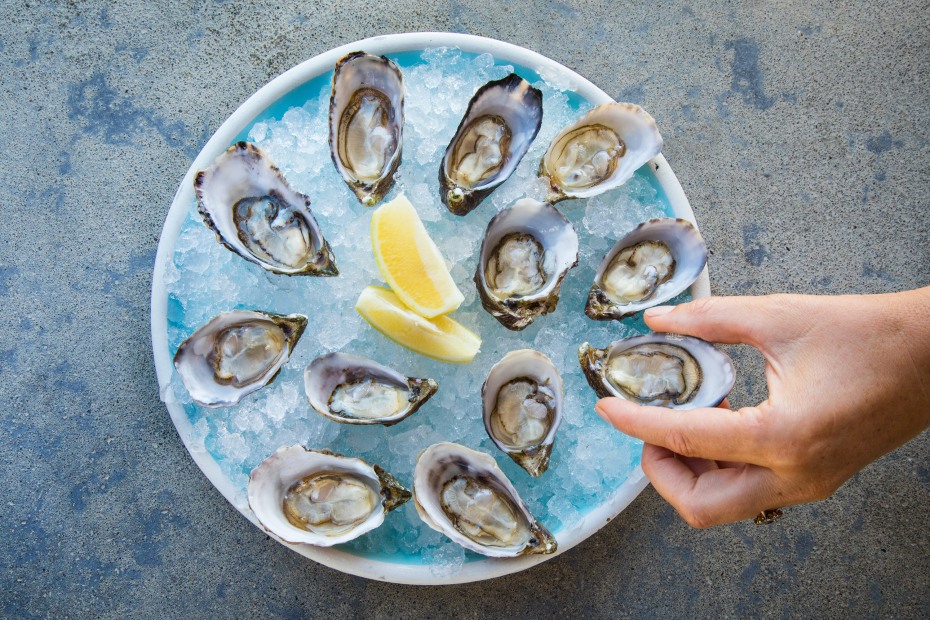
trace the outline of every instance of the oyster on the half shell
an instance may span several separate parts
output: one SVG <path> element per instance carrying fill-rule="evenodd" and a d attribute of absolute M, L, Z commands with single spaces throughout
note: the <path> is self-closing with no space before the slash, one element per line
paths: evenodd
<path fill-rule="evenodd" d="M 540 163 L 539 176 L 548 178 L 550 186 L 549 202 L 556 202 L 569 198 L 585 198 L 597 195 L 625 183 L 637 169 L 659 153 L 663 144 L 654 119 L 637 104 L 612 102 L 597 106 L 555 136 Z"/>
<path fill-rule="evenodd" d="M 444 442 L 432 445 L 419 455 L 414 471 L 414 502 L 420 518 L 430 527 L 442 533 L 465 548 L 490 557 L 512 557 L 528 554 L 546 554 L 556 552 L 557 542 L 548 530 L 538 522 L 525 506 L 512 484 L 491 456 L 454 443 Z"/>
<path fill-rule="evenodd" d="M 271 382 L 286 361 L 307 325 L 307 317 L 298 314 L 286 315 L 256 311 L 237 310 L 221 313 L 197 330 L 180 345 L 174 358 L 174 364 L 184 384 L 194 401 L 209 407 L 229 406 L 238 402 L 245 396 Z"/>
<path fill-rule="evenodd" d="M 489 223 L 481 246 L 477 270 L 474 279 L 483 307 L 507 328 L 515 331 L 524 329 L 540 315 L 554 311 L 558 302 L 561 284 L 568 271 L 578 263 L 578 237 L 571 223 L 554 206 L 526 198 L 499 212 Z"/>
<path fill-rule="evenodd" d="M 694 337 L 663 333 L 652 333 L 613 342 L 604 349 L 593 348 L 587 343 L 582 344 L 578 352 L 579 362 L 589 384 L 600 398 L 615 396 L 643 405 L 660 406 L 676 409 L 691 409 L 718 406 L 734 386 L 735 374 L 732 362 L 728 356 L 707 342 Z"/>
<path fill-rule="evenodd" d="M 332 161 L 346 183 L 363 205 L 373 207 L 389 192 L 395 183 L 394 175 L 401 162 L 404 115 L 404 83 L 402 73 L 395 63 L 383 56 L 376 56 L 359 51 L 346 55 L 337 62 L 333 78 L 329 117 L 329 138 Z"/>
<path fill-rule="evenodd" d="M 504 78 L 486 83 L 475 93 L 455 134 L 448 146 L 440 166 L 439 176 L 441 201 L 455 215 L 465 215 L 475 208 L 497 187 L 509 178 L 520 162 L 539 131 L 543 113 L 541 92 L 516 74 L 511 74 Z"/>
<path fill-rule="evenodd" d="M 197 173 L 194 183 L 200 213 L 206 225 L 214 231 L 221 244 L 242 257 L 272 272 L 291 275 L 337 276 L 338 272 L 331 249 L 323 236 L 311 211 L 309 198 L 293 190 L 278 169 L 262 151 L 250 143 L 239 142 L 220 155 L 210 167 Z"/>
<path fill-rule="evenodd" d="M 590 318 L 598 320 L 622 319 L 642 310 L 668 301 L 688 288 L 698 277 L 704 268 L 707 260 L 707 250 L 703 238 L 691 223 L 684 219 L 663 218 L 648 220 L 620 239 L 605 256 L 597 270 L 584 311 Z"/>
<path fill-rule="evenodd" d="M 497 446 L 532 476 L 537 477 L 546 471 L 554 444 L 555 436 L 563 418 L 563 384 L 557 369 L 548 357 L 542 353 L 531 349 L 522 349 L 509 352 L 492 367 L 482 388 L 483 418 L 486 431 Z"/>
<path fill-rule="evenodd" d="M 305 389 L 307 398 L 313 408 L 322 415 L 337 422 L 349 424 L 381 424 L 388 426 L 395 424 L 416 412 L 438 389 L 438 384 L 432 379 L 423 379 L 405 376 L 390 368 L 364 357 L 341 353 L 330 353 L 317 358 L 305 370 Z"/>
<path fill-rule="evenodd" d="M 362 459 L 342 456 L 327 450 L 310 450 L 298 444 L 280 448 L 251 472 L 248 488 L 248 504 L 265 530 L 288 543 L 302 543 L 326 547 L 349 541 L 381 525 L 387 513 L 409 500 L 412 495 L 393 476 L 376 465 L 370 465 Z"/>

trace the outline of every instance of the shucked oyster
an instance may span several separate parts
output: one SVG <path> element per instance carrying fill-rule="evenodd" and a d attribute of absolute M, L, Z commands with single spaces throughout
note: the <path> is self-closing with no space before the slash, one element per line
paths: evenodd
<path fill-rule="evenodd" d="M 552 141 L 540 164 L 539 176 L 548 177 L 550 185 L 549 203 L 569 198 L 584 198 L 596 195 L 625 183 L 637 169 L 659 153 L 663 143 L 653 118 L 637 104 L 613 102 L 597 106 L 576 122 L 562 130 Z"/>
<path fill-rule="evenodd" d="M 220 155 L 208 169 L 198 172 L 194 182 L 199 211 L 205 222 L 216 234 L 219 241 L 230 250 L 272 272 L 290 275 L 334 276 L 338 273 L 331 250 L 309 208 L 310 198 L 291 189 L 281 173 L 261 150 L 249 143 L 239 142 Z"/>
<path fill-rule="evenodd" d="M 305 388 L 308 401 L 321 414 L 337 422 L 351 424 L 381 424 L 388 426 L 398 423 L 418 410 L 439 389 L 435 380 L 406 377 L 392 369 L 364 357 L 340 353 L 330 353 L 314 360 L 305 370 Z"/>
<path fill-rule="evenodd" d="M 569 270 L 577 264 L 578 252 L 578 237 L 571 223 L 553 206 L 530 199 L 522 199 L 497 214 L 489 223 L 480 251 L 478 265 L 474 280 L 484 308 L 509 330 L 523 330 L 539 316 L 555 310 L 562 281 Z"/>
<path fill-rule="evenodd" d="M 456 215 L 464 215 L 476 208 L 480 202 L 513 173 L 538 133 L 542 119 L 542 93 L 514 73 L 502 79 L 489 82 L 477 90 L 469 104 L 466 112 L 446 150 L 439 170 L 440 198 L 449 210 Z"/>
<path fill-rule="evenodd" d="M 561 423 L 563 414 L 563 385 L 558 371 L 546 355 L 530 349 L 511 351 L 492 367 L 482 388 L 483 418 L 486 430 L 495 444 L 533 477 L 538 477 L 547 469 L 557 430 Z"/>
<path fill-rule="evenodd" d="M 217 407 L 235 404 L 245 396 L 271 382 L 286 361 L 306 327 L 307 317 L 298 314 L 286 315 L 253 311 L 237 310 L 219 314 L 197 330 L 181 344 L 174 358 L 174 364 L 185 386 L 194 400 L 204 406 Z"/>
<path fill-rule="evenodd" d="M 584 312 L 591 318 L 599 320 L 620 319 L 669 300 L 685 290 L 694 282 L 703 270 L 707 260 L 707 250 L 703 239 L 695 227 L 685 219 L 664 218 L 645 221 L 617 242 L 605 256 L 597 270 Z"/>
<path fill-rule="evenodd" d="M 735 382 L 735 372 L 730 358 L 705 341 L 693 337 L 662 333 L 654 333 L 613 342 L 606 349 L 594 349 L 587 343 L 582 344 L 578 352 L 579 361 L 588 382 L 599 397 L 616 396 L 642 405 L 661 406 L 677 409 L 690 409 L 717 406 L 727 395 Z"/>
<path fill-rule="evenodd" d="M 387 513 L 409 500 L 412 495 L 396 479 L 377 465 L 373 466 L 361 459 L 341 456 L 326 450 L 309 450 L 297 444 L 280 448 L 251 472 L 248 488 L 248 504 L 264 528 L 282 540 L 291 543 L 303 543 L 326 547 L 349 541 L 379 526 Z"/>
<path fill-rule="evenodd" d="M 345 181 L 361 203 L 369 207 L 377 204 L 394 186 L 394 175 L 401 162 L 402 146 L 404 86 L 402 73 L 392 61 L 383 56 L 376 56 L 359 51 L 348 54 L 337 62 L 334 72 L 329 117 L 329 136 L 332 160 Z"/>
<path fill-rule="evenodd" d="M 492 557 L 512 557 L 528 554 L 546 554 L 556 552 L 557 541 L 535 518 L 525 506 L 511 483 L 490 456 L 453 443 L 443 442 L 429 447 L 419 455 L 414 471 L 414 502 L 419 515 L 425 523 L 467 549 Z"/>

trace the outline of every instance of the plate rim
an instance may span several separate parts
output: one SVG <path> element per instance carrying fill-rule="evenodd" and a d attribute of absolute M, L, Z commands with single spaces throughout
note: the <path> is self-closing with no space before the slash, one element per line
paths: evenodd
<path fill-rule="evenodd" d="M 360 49 L 376 54 L 390 54 L 436 47 L 455 47 L 470 53 L 490 53 L 497 59 L 521 64 L 540 73 L 545 70 L 554 71 L 577 94 L 595 105 L 613 101 L 609 95 L 575 71 L 537 52 L 509 43 L 476 35 L 441 32 L 418 32 L 382 35 L 351 42 L 308 59 L 272 79 L 241 104 L 220 126 L 197 155 L 184 177 L 174 197 L 159 238 L 152 280 L 151 311 L 151 332 L 153 353 L 159 387 L 170 383 L 173 366 L 168 348 L 167 327 L 167 288 L 164 277 L 190 203 L 194 199 L 193 180 L 198 170 L 205 168 L 230 144 L 243 128 L 269 106 L 295 88 L 331 70 L 340 57 Z M 616 491 L 577 522 L 569 533 L 562 529 L 557 536 L 559 547 L 555 554 L 527 556 L 509 559 L 483 559 L 465 563 L 456 575 L 443 577 L 433 574 L 429 564 L 403 564 L 362 557 L 336 549 L 286 543 L 271 535 L 275 540 L 306 557 L 341 572 L 380 581 L 414 585 L 450 585 L 495 578 L 524 570 L 565 552 L 594 534 L 621 513 L 649 484 L 640 466 Z M 188 453 L 211 483 L 237 510 L 263 533 L 267 534 L 248 507 L 244 494 L 235 489 L 208 451 L 190 445 L 193 427 L 182 404 L 163 402 Z M 684 191 L 664 156 L 660 153 L 648 163 L 666 193 L 675 215 L 698 225 Z M 708 272 L 706 267 L 691 288 L 692 298 L 710 295 Z"/>

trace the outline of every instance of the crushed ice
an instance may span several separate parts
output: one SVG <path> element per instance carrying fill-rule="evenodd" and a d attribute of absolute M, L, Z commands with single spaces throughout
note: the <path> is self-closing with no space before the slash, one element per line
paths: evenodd
<path fill-rule="evenodd" d="M 543 197 L 546 187 L 534 172 L 552 136 L 592 106 L 567 93 L 556 75 L 533 83 L 544 95 L 544 117 L 540 133 L 514 175 L 467 217 L 451 216 L 439 202 L 437 175 L 440 159 L 474 91 L 488 80 L 503 78 L 514 69 L 486 55 L 466 54 L 452 48 L 426 50 L 413 66 L 403 66 L 406 86 L 403 163 L 397 185 L 385 201 L 403 191 L 417 208 L 431 236 L 441 248 L 465 300 L 454 318 L 481 334 L 484 348 L 472 364 L 462 366 L 437 363 L 401 348 L 367 326 L 353 308 L 363 286 L 382 283 L 369 244 L 370 211 L 360 206 L 334 169 L 329 156 L 327 121 L 330 85 L 322 86 L 317 97 L 287 111 L 280 120 L 265 120 L 252 125 L 248 138 L 266 152 L 296 189 L 311 196 L 313 210 L 335 254 L 340 273 L 338 278 L 287 277 L 268 273 L 223 248 L 203 224 L 192 203 L 166 274 L 169 297 L 169 344 L 172 354 L 188 335 L 219 312 L 239 307 L 309 315 L 310 325 L 276 381 L 233 407 L 210 410 L 194 405 L 175 374 L 172 385 L 162 386 L 162 399 L 183 403 L 194 428 L 186 440 L 192 451 L 209 451 L 237 489 L 237 499 L 244 497 L 249 472 L 278 447 L 295 443 L 361 457 L 381 465 L 410 487 L 415 456 L 436 441 L 451 440 L 493 454 L 533 513 L 554 533 L 573 524 L 622 484 L 639 463 L 639 442 L 608 429 L 592 409 L 596 399 L 580 372 L 575 351 L 584 340 L 600 347 L 643 327 L 590 321 L 582 311 L 597 263 L 614 241 L 643 220 L 672 213 L 643 170 L 624 186 L 592 199 L 561 202 L 557 207 L 573 222 L 581 242 L 579 265 L 566 277 L 557 311 L 541 318 L 523 332 L 509 332 L 482 309 L 472 281 L 481 240 L 490 217 L 523 196 Z M 561 371 L 565 385 L 565 420 L 558 436 L 548 472 L 534 480 L 492 445 L 481 423 L 480 387 L 491 365 L 516 348 L 534 348 L 547 354 Z M 337 350 L 369 356 L 406 374 L 437 379 L 441 389 L 416 415 L 393 427 L 339 425 L 313 412 L 303 395 L 303 369 L 318 355 Z M 439 577 L 453 575 L 471 555 L 421 522 L 411 502 L 389 515 L 383 526 L 343 546 L 362 554 L 417 556 Z"/>

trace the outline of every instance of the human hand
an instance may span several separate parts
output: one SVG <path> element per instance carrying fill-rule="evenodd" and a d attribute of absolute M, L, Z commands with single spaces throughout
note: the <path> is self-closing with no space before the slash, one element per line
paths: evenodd
<path fill-rule="evenodd" d="M 645 322 L 655 331 L 685 334 L 720 343 L 746 343 L 758 349 L 765 358 L 769 398 L 757 406 L 738 409 L 713 408 L 684 411 L 641 406 L 619 398 L 602 398 L 595 407 L 599 415 L 623 432 L 645 441 L 641 465 L 658 492 L 694 527 L 705 527 L 752 517 L 767 509 L 827 498 L 858 470 L 930 427 L 930 287 L 913 291 L 883 295 L 831 296 L 776 295 L 763 297 L 708 297 L 674 307 L 657 307 L 645 311 Z"/>

